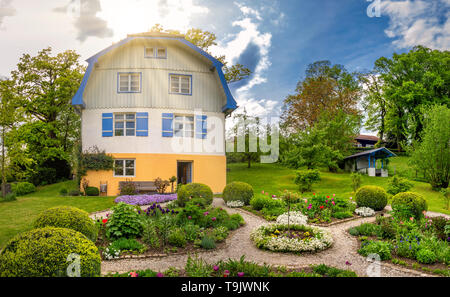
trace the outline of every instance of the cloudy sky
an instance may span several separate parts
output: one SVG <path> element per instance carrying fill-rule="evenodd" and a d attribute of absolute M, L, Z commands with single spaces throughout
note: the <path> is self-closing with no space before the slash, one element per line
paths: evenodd
<path fill-rule="evenodd" d="M 239 105 L 256 114 L 268 112 L 275 115 L 279 113 L 284 97 L 293 93 L 297 82 L 304 77 L 305 69 L 309 63 L 326 59 L 346 66 L 350 71 L 371 69 L 377 58 L 407 51 L 415 45 L 420 44 L 437 49 L 446 50 L 450 49 L 450 0 L 234 0 L 41 0 L 37 1 L 23 0 L 0 0 L 0 76 L 7 76 L 24 53 L 36 54 L 38 50 L 50 46 L 57 52 L 72 48 L 82 55 L 83 60 L 115 42 L 124 38 L 126 34 L 148 31 L 156 22 L 167 28 L 185 31 L 192 26 L 216 33 L 219 45 L 212 49 L 214 54 L 225 54 L 229 63 L 240 62 L 254 71 L 250 79 L 232 84 L 231 88 Z"/>

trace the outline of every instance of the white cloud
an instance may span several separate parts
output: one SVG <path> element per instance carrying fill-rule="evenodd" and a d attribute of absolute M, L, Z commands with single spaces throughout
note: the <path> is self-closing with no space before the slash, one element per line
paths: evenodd
<path fill-rule="evenodd" d="M 5 18 L 8 17 L 15 16 L 16 14 L 16 9 L 11 5 L 12 1 L 13 0 L 1 0 L 0 3 L 0 29 L 2 29 L 2 25 Z"/>
<path fill-rule="evenodd" d="M 385 30 L 386 35 L 391 38 L 395 38 L 393 44 L 399 48 L 409 48 L 416 45 L 423 45 L 434 49 L 447 50 L 450 48 L 450 23 L 449 19 L 450 13 L 450 0 L 435 0 L 431 1 L 423 0 L 405 0 L 401 1 L 387 0 L 381 1 L 381 11 L 383 15 L 387 15 L 390 19 L 389 28 Z"/>

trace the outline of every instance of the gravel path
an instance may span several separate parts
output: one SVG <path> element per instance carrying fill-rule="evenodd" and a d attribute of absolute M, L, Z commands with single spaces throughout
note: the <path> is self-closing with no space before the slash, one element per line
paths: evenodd
<path fill-rule="evenodd" d="M 235 232 L 227 239 L 225 248 L 216 251 L 204 252 L 198 254 L 209 263 L 214 263 L 220 260 L 231 258 L 238 260 L 243 255 L 249 260 L 262 264 L 265 263 L 277 266 L 281 265 L 290 268 L 301 268 L 306 267 L 310 264 L 325 264 L 344 269 L 350 269 L 356 272 L 360 276 L 368 276 L 368 267 L 380 268 L 380 276 L 384 277 L 429 276 L 429 275 L 407 269 L 388 263 L 381 263 L 381 266 L 377 266 L 367 261 L 365 257 L 360 256 L 357 252 L 357 239 L 348 234 L 347 230 L 364 222 L 373 222 L 376 218 L 363 218 L 329 227 L 328 228 L 332 233 L 335 242 L 332 247 L 324 251 L 318 253 L 297 255 L 286 253 L 275 253 L 261 250 L 255 247 L 249 236 L 251 231 L 262 224 L 267 222 L 263 219 L 244 210 L 227 208 L 222 199 L 215 198 L 213 204 L 215 206 L 224 208 L 230 213 L 240 213 L 243 217 L 246 224 Z M 157 271 L 163 271 L 171 267 L 184 268 L 188 255 L 174 255 L 158 258 L 122 259 L 102 262 L 102 273 L 106 274 L 110 272 L 126 272 L 132 270 L 140 270 L 151 269 Z M 346 265 L 347 260 L 352 265 Z"/>

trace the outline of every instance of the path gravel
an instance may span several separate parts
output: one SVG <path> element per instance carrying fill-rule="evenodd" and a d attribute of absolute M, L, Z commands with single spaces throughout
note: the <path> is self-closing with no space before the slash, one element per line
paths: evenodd
<path fill-rule="evenodd" d="M 360 256 L 357 252 L 358 243 L 356 238 L 348 234 L 347 230 L 364 222 L 373 222 L 375 218 L 363 218 L 348 222 L 332 226 L 327 228 L 332 232 L 334 240 L 333 246 L 327 250 L 314 254 L 307 254 L 297 255 L 285 253 L 275 253 L 261 250 L 255 247 L 253 243 L 250 239 L 250 232 L 255 228 L 265 223 L 264 219 L 240 209 L 233 209 L 229 208 L 224 204 L 222 199 L 215 198 L 213 204 L 217 207 L 221 207 L 225 209 L 230 213 L 240 213 L 243 217 L 246 224 L 235 232 L 227 239 L 225 248 L 219 250 L 199 253 L 198 255 L 204 259 L 209 263 L 214 263 L 220 260 L 231 258 L 238 260 L 243 255 L 249 260 L 262 264 L 265 263 L 276 266 L 281 265 L 290 268 L 301 268 L 306 267 L 310 264 L 325 264 L 344 269 L 350 269 L 356 272 L 360 276 L 368 276 L 368 267 L 379 267 L 367 261 L 365 257 Z M 102 262 L 102 273 L 106 274 L 110 272 L 126 272 L 132 270 L 140 270 L 151 269 L 157 271 L 163 271 L 171 267 L 184 268 L 188 255 L 174 255 L 158 258 L 122 259 Z M 381 263 L 380 270 L 380 276 L 385 277 L 430 276 L 419 272 L 407 269 L 388 263 Z M 347 260 L 352 265 L 346 265 Z"/>

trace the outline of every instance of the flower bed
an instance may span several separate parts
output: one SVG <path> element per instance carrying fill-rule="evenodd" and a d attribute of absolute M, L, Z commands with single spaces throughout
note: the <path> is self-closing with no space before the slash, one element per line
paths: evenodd
<path fill-rule="evenodd" d="M 150 205 L 154 203 L 162 203 L 172 201 L 177 199 L 177 195 L 176 193 L 174 194 L 164 194 L 142 195 L 136 195 L 130 196 L 128 195 L 120 196 L 115 199 L 115 203 L 118 203 L 123 202 L 130 205 L 136 205 L 141 206 L 146 205 Z"/>
<path fill-rule="evenodd" d="M 289 224 L 294 225 L 306 225 L 308 220 L 308 218 L 300 212 L 293 211 L 292 213 L 291 211 L 288 217 L 288 213 L 285 213 L 277 217 L 276 223 L 281 224 L 288 224 L 288 218 L 289 220 Z"/>
<path fill-rule="evenodd" d="M 361 216 L 364 217 L 370 217 L 375 215 L 375 211 L 372 209 L 368 207 L 360 207 L 355 210 L 355 212 L 356 214 Z"/>
<path fill-rule="evenodd" d="M 287 230 L 288 226 L 285 224 L 268 224 L 257 228 L 251 232 L 250 238 L 255 243 L 258 248 L 278 252 L 292 252 L 296 253 L 321 251 L 331 247 L 333 243 L 333 239 L 330 232 L 321 228 L 302 225 L 296 225 L 290 226 L 290 231 Z"/>

